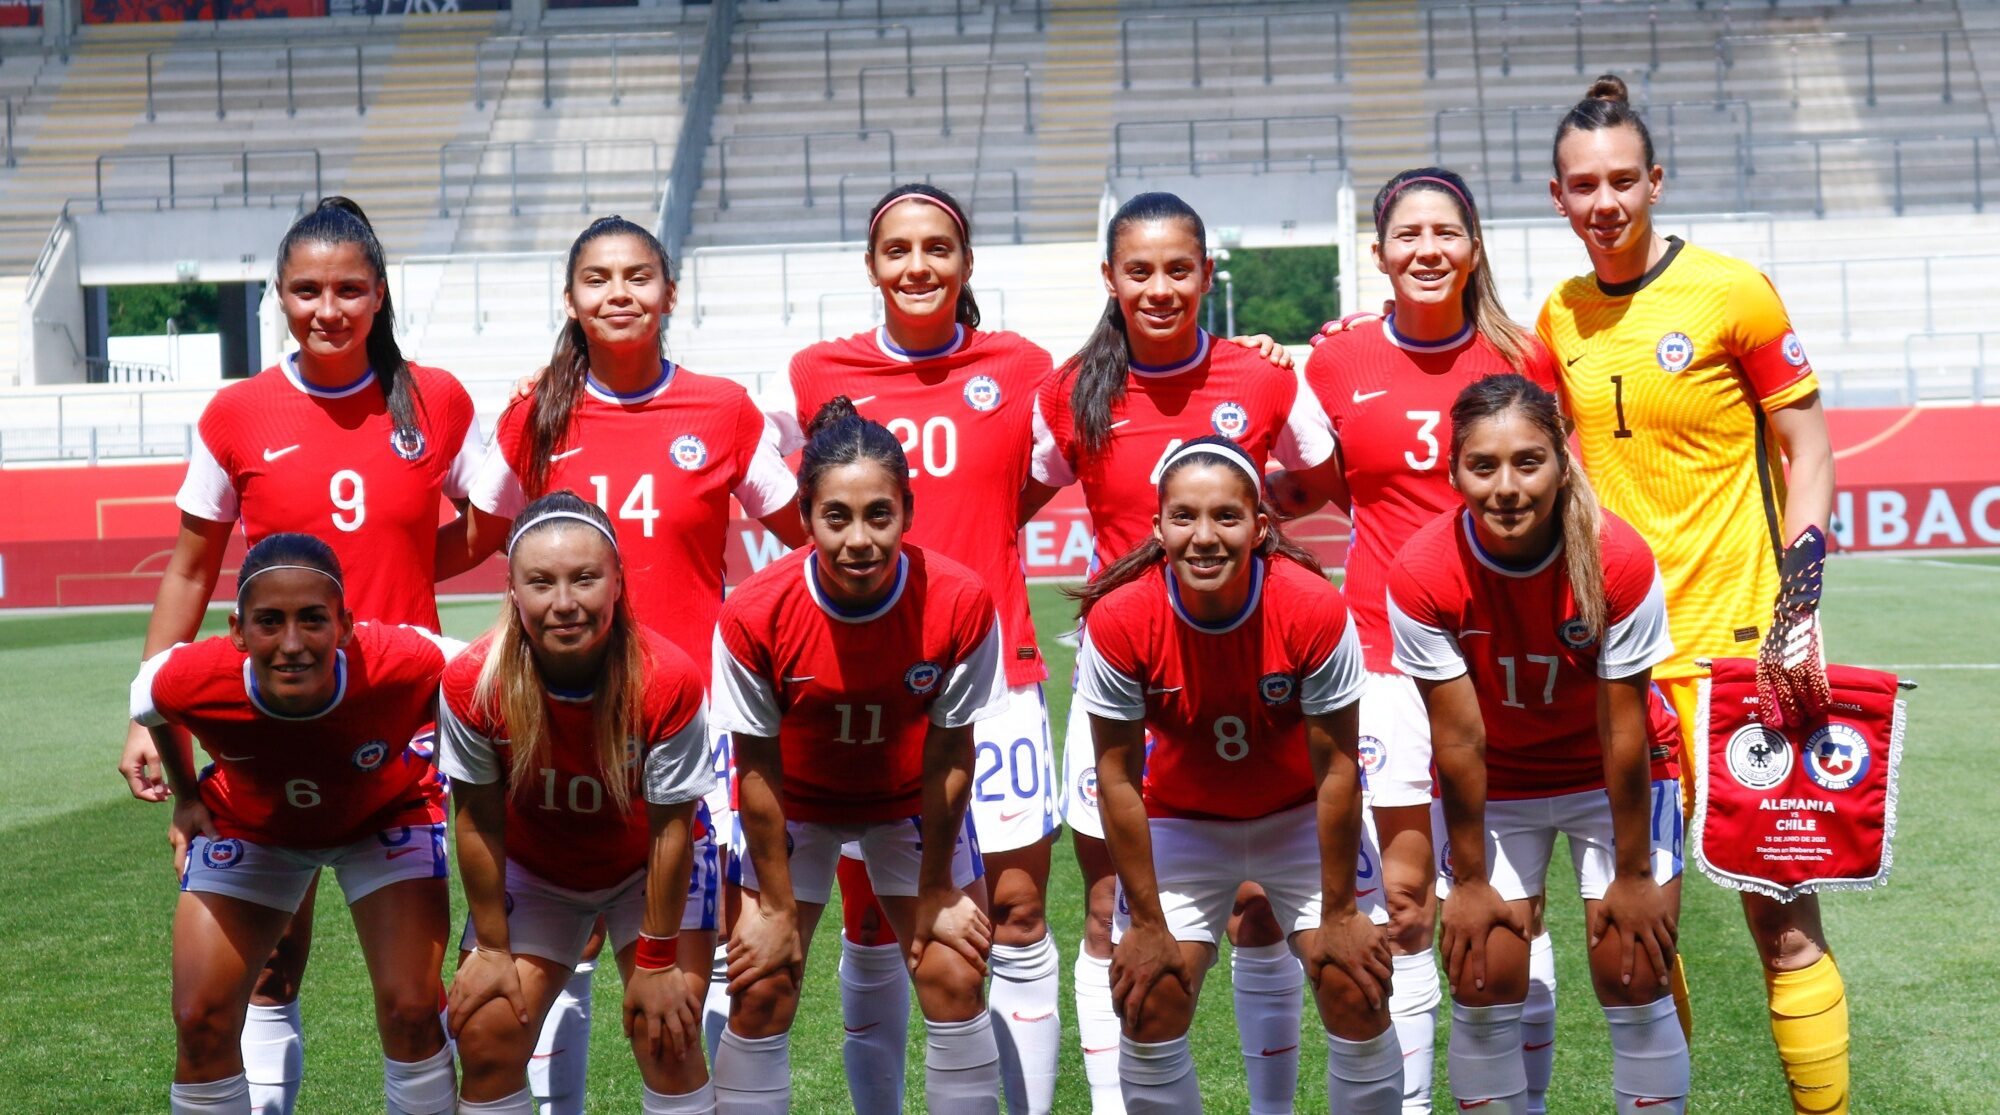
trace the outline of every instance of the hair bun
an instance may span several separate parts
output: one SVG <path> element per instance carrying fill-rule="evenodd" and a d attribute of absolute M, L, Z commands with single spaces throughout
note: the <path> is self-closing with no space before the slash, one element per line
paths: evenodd
<path fill-rule="evenodd" d="M 821 406 L 815 413 L 808 426 L 806 433 L 809 438 L 817 436 L 820 432 L 850 418 L 858 418 L 858 412 L 849 397 L 845 395 L 837 395 Z"/>
<path fill-rule="evenodd" d="M 1624 104 L 1629 104 L 1629 94 L 1627 84 L 1614 74 L 1605 73 L 1596 78 L 1585 94 L 1585 100 L 1601 100 Z"/>

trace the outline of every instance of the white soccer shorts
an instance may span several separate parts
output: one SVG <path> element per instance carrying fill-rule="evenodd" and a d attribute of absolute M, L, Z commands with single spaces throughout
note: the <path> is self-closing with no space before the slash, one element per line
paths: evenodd
<path fill-rule="evenodd" d="M 1365 793 L 1371 808 L 1388 808 L 1429 805 L 1432 799 L 1432 752 L 1427 711 L 1412 679 L 1405 674 L 1368 673 L 1359 709 L 1359 755 Z"/>
<path fill-rule="evenodd" d="M 979 837 L 979 846 L 986 855 L 1032 846 L 1056 830 L 1057 802 L 1047 710 L 1040 682 L 1010 687 L 1008 703 L 1001 713 L 974 723 L 975 763 L 969 812 Z"/>
<path fill-rule="evenodd" d="M 1517 901 L 1543 894 L 1556 834 L 1567 834 L 1582 897 L 1586 900 L 1601 899 L 1615 874 L 1613 820 L 1607 792 L 1602 789 L 1543 798 L 1489 801 L 1486 808 L 1488 879 L 1504 900 Z M 1680 785 L 1677 779 L 1661 779 L 1651 782 L 1649 823 L 1653 877 L 1662 886 L 1683 874 L 1683 835 Z M 1448 893 L 1451 878 L 1450 849 L 1441 801 L 1433 805 L 1433 830 L 1441 836 L 1437 843 L 1440 898 Z"/>
<path fill-rule="evenodd" d="M 317 849 L 300 849 L 231 838 L 214 839 L 198 835 L 191 843 L 181 881 L 183 891 L 219 894 L 294 913 L 321 867 L 333 867 L 344 897 L 350 905 L 387 886 L 414 879 L 447 879 L 448 860 L 444 845 L 445 824 L 436 824 L 393 827 L 343 846 Z"/>
<path fill-rule="evenodd" d="M 834 824 L 787 820 L 788 859 L 795 901 L 824 905 L 829 901 L 843 844 L 856 843 L 876 895 L 916 897 L 922 854 L 921 817 L 909 817 L 901 820 L 867 823 Z M 952 857 L 953 885 L 964 888 L 984 874 L 979 855 L 979 844 L 968 815 L 955 842 Z M 739 827 L 728 868 L 730 881 L 748 890 L 759 890 L 754 866 Z"/>

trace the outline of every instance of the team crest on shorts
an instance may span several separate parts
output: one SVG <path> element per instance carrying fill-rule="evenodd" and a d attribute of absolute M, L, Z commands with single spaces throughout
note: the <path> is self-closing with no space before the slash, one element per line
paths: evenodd
<path fill-rule="evenodd" d="M 372 771 L 381 766 L 388 754 L 389 748 L 385 740 L 371 740 L 361 745 L 352 756 L 352 762 L 356 769 L 363 771 Z"/>
<path fill-rule="evenodd" d="M 1571 617 L 1563 622 L 1558 629 L 1559 637 L 1565 645 L 1574 650 L 1586 649 L 1596 642 L 1596 637 L 1585 622 L 1579 617 Z"/>
<path fill-rule="evenodd" d="M 1078 774 L 1075 788 L 1079 798 L 1089 807 L 1094 810 L 1098 807 L 1098 785 L 1095 767 L 1091 766 Z"/>
<path fill-rule="evenodd" d="M 684 434 L 675 440 L 670 447 L 670 456 L 676 466 L 687 471 L 697 470 L 705 464 L 708 458 L 708 451 L 704 441 L 698 436 L 691 434 Z"/>
<path fill-rule="evenodd" d="M 1695 354 L 1693 342 L 1685 333 L 1675 331 L 1664 334 L 1656 344 L 1656 360 L 1661 368 L 1670 373 L 1678 373 L 1690 366 Z"/>
<path fill-rule="evenodd" d="M 1248 411 L 1240 404 L 1234 401 L 1225 401 L 1214 408 L 1211 415 L 1211 424 L 1216 433 L 1232 439 L 1240 439 L 1248 427 Z"/>
<path fill-rule="evenodd" d="M 1869 769 L 1870 755 L 1866 740 L 1858 730 L 1845 723 L 1829 722 L 1810 737 L 1804 749 L 1807 775 L 1819 786 L 1830 791 L 1844 791 L 1854 786 Z"/>
<path fill-rule="evenodd" d="M 1452 863 L 1452 854 L 1451 842 L 1448 836 L 1441 840 L 1439 858 L 1439 874 L 1445 879 L 1455 881 L 1455 875 Z"/>
<path fill-rule="evenodd" d="M 1357 749 L 1360 768 L 1364 775 L 1369 776 L 1379 773 L 1386 760 L 1386 749 L 1381 740 L 1374 736 L 1363 735 L 1358 738 Z"/>
<path fill-rule="evenodd" d="M 1787 363 L 1794 367 L 1803 367 L 1806 363 L 1806 357 L 1801 343 L 1793 332 L 1787 332 L 1781 342 L 1781 352 Z"/>
<path fill-rule="evenodd" d="M 1001 390 L 997 382 L 987 375 L 978 375 L 969 380 L 963 389 L 963 397 L 968 406 L 976 411 L 985 412 L 995 409 L 1001 402 Z"/>
<path fill-rule="evenodd" d="M 1792 772 L 1793 753 L 1788 740 L 1779 732 L 1754 724 L 1738 730 L 1730 739 L 1726 751 L 1727 765 L 1732 776 L 1743 786 L 1752 790 L 1767 790 L 1782 783 Z"/>
<path fill-rule="evenodd" d="M 928 694 L 935 690 L 942 676 L 942 669 L 938 664 L 927 661 L 921 661 L 906 670 L 904 680 L 907 688 L 913 693 L 921 695 Z"/>
<path fill-rule="evenodd" d="M 426 440 L 422 431 L 413 428 L 392 430 L 390 437 L 390 443 L 393 451 L 402 459 L 415 462 L 423 456 L 426 448 Z"/>
<path fill-rule="evenodd" d="M 200 854 L 204 866 L 210 869 L 226 869 L 237 865 L 243 857 L 244 847 L 240 840 L 233 838 L 224 838 L 208 842 Z"/>
<path fill-rule="evenodd" d="M 1282 705 L 1291 699 L 1295 691 L 1294 680 L 1289 675 L 1281 673 L 1271 673 L 1260 678 L 1258 683 L 1259 693 L 1266 704 L 1272 706 Z"/>

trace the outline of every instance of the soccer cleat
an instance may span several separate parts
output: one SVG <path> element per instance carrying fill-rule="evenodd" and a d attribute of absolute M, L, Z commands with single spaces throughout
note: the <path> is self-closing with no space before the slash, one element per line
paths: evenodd
<path fill-rule="evenodd" d="M 1772 624 L 1757 657 L 1757 685 L 1761 718 L 1773 727 L 1799 723 L 1825 713 L 1830 696 L 1818 612 L 1822 592 L 1825 557 L 1825 534 L 1816 526 L 1810 526 L 1799 534 L 1781 556 L 1779 592 L 1774 606 Z"/>

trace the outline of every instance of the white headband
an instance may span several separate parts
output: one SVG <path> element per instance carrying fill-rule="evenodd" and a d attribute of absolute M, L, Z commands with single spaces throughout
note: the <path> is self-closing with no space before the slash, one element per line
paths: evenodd
<path fill-rule="evenodd" d="M 338 576 L 324 569 L 314 566 L 298 564 L 274 564 L 257 569 L 245 577 L 240 577 L 236 597 L 239 605 L 248 586 L 256 577 L 275 570 L 300 570 L 313 572 L 326 577 L 333 582 L 336 588 L 344 591 L 344 586 Z"/>
<path fill-rule="evenodd" d="M 1205 453 L 1220 457 L 1239 468 L 1250 479 L 1254 490 L 1262 491 L 1262 475 L 1246 454 L 1234 446 L 1210 441 L 1188 442 L 1169 456 L 1161 468 L 1162 486 L 1166 475 L 1178 461 L 1193 454 Z"/>
<path fill-rule="evenodd" d="M 566 519 L 584 523 L 602 535 L 617 552 L 617 541 L 613 533 L 594 519 L 581 512 L 566 510 L 555 510 L 541 514 L 521 525 L 513 532 L 507 551 L 510 556 L 513 549 L 520 539 L 537 526 L 555 520 Z"/>

